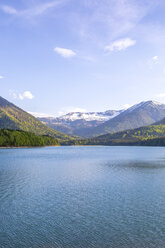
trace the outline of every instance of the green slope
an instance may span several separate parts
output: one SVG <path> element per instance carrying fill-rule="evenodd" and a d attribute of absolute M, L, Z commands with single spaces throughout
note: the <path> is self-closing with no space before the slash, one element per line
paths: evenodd
<path fill-rule="evenodd" d="M 59 145 L 59 143 L 57 139 L 47 136 L 38 136 L 33 134 L 33 133 L 22 131 L 13 130 L 9 130 L 1 129 L 0 132 L 0 147 L 20 147 L 27 146 L 25 147 L 32 146 L 40 146 Z"/>
<path fill-rule="evenodd" d="M 132 143 L 146 140 L 156 138 L 165 137 L 165 125 L 159 124 L 161 125 L 152 125 L 139 128 L 131 130 L 124 131 L 112 134 L 109 134 L 97 137 L 92 139 L 91 141 L 95 143 L 106 144 L 106 145 L 116 143 L 120 144 L 121 143 L 127 143 L 131 144 Z"/>
<path fill-rule="evenodd" d="M 149 143 L 149 140 L 157 139 L 161 138 L 165 138 L 165 125 L 161 124 L 157 125 L 157 124 L 153 125 L 152 125 L 139 128 L 110 134 L 103 135 L 92 138 L 78 140 L 66 142 L 63 144 L 84 145 L 134 145 L 136 144 L 141 145 Z"/>
<path fill-rule="evenodd" d="M 63 140 L 69 140 L 72 138 L 64 134 L 54 130 L 48 127 L 34 117 L 8 101 L 1 97 L 0 98 L 0 128 L 3 129 L 21 130 L 34 133 L 34 134 L 39 135 L 47 135 Z"/>

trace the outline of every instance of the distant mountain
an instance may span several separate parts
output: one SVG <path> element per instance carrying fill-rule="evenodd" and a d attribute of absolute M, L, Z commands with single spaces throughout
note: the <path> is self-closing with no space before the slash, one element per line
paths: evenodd
<path fill-rule="evenodd" d="M 99 136 L 92 138 L 88 138 L 80 140 L 69 141 L 70 143 L 68 144 L 85 145 L 161 145 L 165 146 L 165 124 L 154 124 L 152 125 L 146 126 L 134 129 L 124 131 L 115 133 L 111 133 Z"/>
<path fill-rule="evenodd" d="M 5 99 L 1 97 L 0 98 L 0 129 L 4 129 L 21 130 L 33 133 L 37 135 L 48 135 L 56 138 L 66 140 L 64 139 L 69 139 L 71 138 L 67 136 L 48 127 L 41 122 L 33 116 L 24 111 L 15 105 L 9 102 Z"/>
<path fill-rule="evenodd" d="M 130 108 L 124 111 L 114 118 L 105 122 L 86 133 L 86 137 L 96 136 L 99 135 L 109 133 L 113 133 L 125 130 L 133 129 L 136 128 L 149 125 L 159 121 L 165 117 L 165 104 L 161 104 L 157 102 L 153 101 L 145 101 L 147 102 L 142 102 L 133 106 Z"/>
<path fill-rule="evenodd" d="M 128 130 L 116 133 L 103 135 L 93 138 L 94 141 L 99 143 L 102 144 L 128 143 L 130 144 L 138 141 L 142 141 L 150 139 L 157 138 L 165 137 L 165 125 L 152 125 L 148 126 L 145 126 L 140 128 Z"/>
<path fill-rule="evenodd" d="M 126 110 L 118 110 L 120 111 L 111 110 L 103 112 L 99 112 L 81 113 L 79 112 L 69 113 L 63 116 L 56 118 L 40 118 L 38 119 L 48 126 L 63 133 L 71 135 L 76 135 L 82 137 L 89 137 L 96 136 L 108 133 L 113 133 L 136 128 L 149 125 L 161 120 L 165 117 L 165 105 L 154 101 L 146 101 L 135 105 L 130 108 Z"/>
<path fill-rule="evenodd" d="M 165 118 L 163 118 L 163 119 L 155 123 L 155 125 L 165 125 Z"/>
<path fill-rule="evenodd" d="M 69 113 L 60 117 L 55 118 L 49 117 L 37 118 L 41 121 L 48 126 L 54 129 L 67 134 L 72 135 L 82 136 L 83 137 L 85 133 L 92 129 L 109 120 L 119 115 L 122 111 L 123 110 L 107 110 L 109 111 L 101 112 L 90 112 L 86 113 L 80 112 L 75 112 Z"/>

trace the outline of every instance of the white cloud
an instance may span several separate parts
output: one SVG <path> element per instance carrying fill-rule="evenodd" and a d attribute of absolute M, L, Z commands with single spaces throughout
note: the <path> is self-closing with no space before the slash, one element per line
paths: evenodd
<path fill-rule="evenodd" d="M 127 109 L 133 106 L 134 105 L 128 104 L 124 104 L 123 107 L 125 109 Z"/>
<path fill-rule="evenodd" d="M 27 112 L 37 118 L 42 118 L 47 117 L 45 118 L 51 117 L 55 117 L 51 114 L 44 113 L 36 112 L 31 112 L 29 111 Z"/>
<path fill-rule="evenodd" d="M 67 106 L 69 107 L 63 107 L 58 113 L 59 116 L 64 115 L 68 113 L 77 112 L 86 112 L 86 109 L 75 107 Z"/>
<path fill-rule="evenodd" d="M 152 56 L 152 60 L 155 64 L 159 64 L 160 62 L 159 61 L 159 57 L 158 56 L 154 56 L 153 58 Z"/>
<path fill-rule="evenodd" d="M 73 50 L 64 48 L 63 48 L 58 47 L 54 48 L 54 51 L 60 55 L 65 58 L 70 58 L 76 56 L 76 54 Z"/>
<path fill-rule="evenodd" d="M 26 99 L 30 99 L 30 100 L 34 98 L 33 94 L 29 91 L 25 91 L 24 93 L 18 95 L 19 99 L 22 100 Z"/>
<path fill-rule="evenodd" d="M 0 75 L 0 79 L 4 79 L 4 76 Z"/>
<path fill-rule="evenodd" d="M 165 97 L 165 93 L 159 93 L 161 94 L 157 94 L 156 97 L 159 98 L 164 98 Z"/>
<path fill-rule="evenodd" d="M 34 98 L 33 94 L 29 91 L 25 91 L 21 94 L 22 93 L 18 93 L 12 90 L 10 90 L 9 93 L 14 99 L 18 99 L 22 100 L 27 99 L 32 100 Z"/>
<path fill-rule="evenodd" d="M 9 90 L 9 94 L 12 98 L 17 99 L 17 93 L 15 91 L 11 90 Z"/>
<path fill-rule="evenodd" d="M 111 52 L 116 50 L 117 51 L 125 50 L 126 49 L 131 46 L 134 46 L 136 44 L 136 40 L 133 40 L 129 38 L 122 38 L 124 39 L 120 39 L 113 42 L 109 45 L 105 47 L 105 50 Z"/>
<path fill-rule="evenodd" d="M 154 56 L 148 60 L 148 65 L 150 69 L 153 69 L 155 65 L 163 66 L 162 65 L 160 59 L 156 54 L 155 56 Z M 162 69 L 163 71 L 165 70 L 163 69 Z"/>
<path fill-rule="evenodd" d="M 11 6 L 7 5 L 2 5 L 1 8 L 2 11 L 7 14 L 23 17 L 27 17 L 38 16 L 43 14 L 47 11 L 59 5 L 65 1 L 63 0 L 58 0 L 54 1 L 50 1 L 46 3 L 36 5 L 31 7 L 27 9 L 22 10 L 18 10 Z"/>

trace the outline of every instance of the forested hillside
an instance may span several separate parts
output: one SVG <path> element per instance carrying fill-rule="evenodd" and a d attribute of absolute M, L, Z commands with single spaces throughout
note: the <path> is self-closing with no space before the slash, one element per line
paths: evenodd
<path fill-rule="evenodd" d="M 1 129 L 0 132 L 0 147 L 21 147 L 25 146 L 29 147 L 38 146 L 44 146 L 55 145 L 59 145 L 59 143 L 57 139 L 47 136 L 38 136 L 28 132 L 15 130 L 11 130 Z"/>
<path fill-rule="evenodd" d="M 48 127 L 41 122 L 33 116 L 29 114 L 23 110 L 1 97 L 0 98 L 0 128 L 2 129 L 21 130 L 34 133 L 34 134 L 39 135 L 49 135 L 49 136 L 64 140 L 68 140 L 72 138 L 64 134 L 54 130 Z"/>
<path fill-rule="evenodd" d="M 165 138 L 165 125 L 159 124 L 161 125 L 152 125 L 130 130 L 119 132 L 116 133 L 103 135 L 92 138 L 77 140 L 62 143 L 65 145 L 65 144 L 82 145 L 134 145 L 138 145 L 149 144 L 151 140 L 156 139 L 158 143 L 158 139 L 163 138 Z M 152 143 L 153 145 L 153 140 Z"/>

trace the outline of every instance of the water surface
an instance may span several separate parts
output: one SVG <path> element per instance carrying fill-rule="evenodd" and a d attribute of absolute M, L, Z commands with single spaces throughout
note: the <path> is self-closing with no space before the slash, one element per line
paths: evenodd
<path fill-rule="evenodd" d="M 143 147 L 52 147 L 50 148 L 22 149 L 0 149 L 0 248 L 100 248 L 165 248 L 165 148 Z"/>

